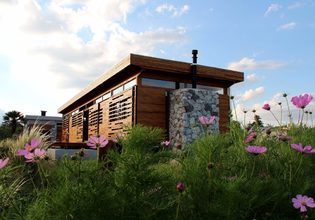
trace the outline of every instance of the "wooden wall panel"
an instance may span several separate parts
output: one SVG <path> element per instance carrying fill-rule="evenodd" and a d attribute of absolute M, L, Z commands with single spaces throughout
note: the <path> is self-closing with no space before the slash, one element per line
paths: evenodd
<path fill-rule="evenodd" d="M 102 113 L 103 109 L 101 108 L 99 108 L 99 104 L 97 103 L 89 107 L 89 121 L 88 119 L 89 125 L 88 130 L 88 134 L 89 138 L 91 136 L 98 135 L 99 133 L 99 125 L 102 124 L 102 119 L 103 115 Z"/>
<path fill-rule="evenodd" d="M 83 112 L 79 112 L 79 113 L 73 115 L 72 114 L 70 118 L 69 129 L 69 142 L 82 142 L 83 136 Z"/>
<path fill-rule="evenodd" d="M 62 128 L 61 141 L 64 142 L 69 142 L 69 125 L 70 127 L 69 121 L 70 123 L 69 116 L 70 118 L 69 114 L 65 114 L 64 116 L 63 114 Z"/>
<path fill-rule="evenodd" d="M 159 127 L 167 130 L 167 126 L 166 121 L 167 123 L 168 112 L 166 112 L 166 98 L 165 94 L 168 89 L 162 88 L 142 86 L 138 86 L 137 95 L 137 123 L 148 126 Z"/>
<path fill-rule="evenodd" d="M 133 88 L 125 91 L 110 98 L 108 102 L 108 120 L 107 127 L 108 133 L 107 137 L 110 138 L 116 138 L 118 134 L 126 133 L 127 131 L 127 126 L 131 126 L 133 124 L 134 110 L 135 107 L 134 102 L 134 98 L 135 88 L 137 87 L 133 87 Z"/>
<path fill-rule="evenodd" d="M 108 137 L 108 113 L 109 107 L 108 109 L 109 104 L 109 100 L 108 99 L 106 100 L 101 102 L 100 105 L 100 109 L 102 109 L 102 119 L 100 124 L 99 125 L 99 134 L 101 135 L 105 135 L 103 136 Z"/>
<path fill-rule="evenodd" d="M 219 95 L 219 116 L 220 114 L 219 127 L 220 133 L 224 133 L 228 131 L 228 127 L 230 120 L 229 116 L 230 106 L 230 99 L 228 95 Z"/>

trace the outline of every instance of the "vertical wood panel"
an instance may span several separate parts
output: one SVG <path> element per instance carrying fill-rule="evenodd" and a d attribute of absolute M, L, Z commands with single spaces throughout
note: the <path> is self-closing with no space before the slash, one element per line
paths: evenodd
<path fill-rule="evenodd" d="M 70 118 L 69 114 L 65 114 L 64 116 L 63 114 L 62 128 L 61 141 L 64 142 L 69 142 L 69 125 L 70 127 L 69 120 L 69 116 Z"/>
<path fill-rule="evenodd" d="M 168 113 L 166 110 L 166 98 L 165 94 L 168 89 L 162 88 L 142 86 L 138 86 L 137 96 L 138 100 L 137 101 L 137 123 L 148 126 L 157 127 L 167 130 L 167 126 L 166 121 L 167 121 Z"/>
<path fill-rule="evenodd" d="M 229 120 L 230 103 L 230 99 L 228 95 L 219 95 L 219 116 L 220 114 L 219 127 L 220 133 L 224 133 L 228 131 Z"/>

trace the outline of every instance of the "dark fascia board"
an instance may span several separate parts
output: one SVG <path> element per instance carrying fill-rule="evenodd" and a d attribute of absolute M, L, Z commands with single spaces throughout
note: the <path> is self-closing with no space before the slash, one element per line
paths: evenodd
<path fill-rule="evenodd" d="M 171 72 L 186 75 L 191 73 L 191 63 L 184 62 L 164 59 L 141 55 L 135 54 L 129 54 L 128 56 L 117 64 L 107 72 L 103 74 L 97 79 L 91 83 L 81 91 L 59 108 L 58 109 L 58 113 L 64 113 L 63 111 L 67 108 L 99 86 L 104 82 L 131 65 L 140 67 L 141 69 L 152 70 L 156 70 L 169 73 Z M 213 67 L 205 66 L 201 65 L 197 65 L 197 74 L 203 75 L 207 78 L 222 80 L 227 81 L 228 85 L 232 85 L 235 83 L 242 82 L 244 79 L 244 73 L 242 72 L 235 71 Z"/>
<path fill-rule="evenodd" d="M 32 121 L 30 120 L 39 121 L 60 121 L 60 122 L 62 121 L 62 117 L 54 116 L 48 116 L 32 115 L 27 115 L 24 117 L 26 121 Z"/>

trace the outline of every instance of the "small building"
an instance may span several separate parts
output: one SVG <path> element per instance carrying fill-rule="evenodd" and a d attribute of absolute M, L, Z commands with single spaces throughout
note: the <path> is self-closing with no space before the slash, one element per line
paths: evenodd
<path fill-rule="evenodd" d="M 195 57 L 193 63 L 175 61 L 140 55 L 131 54 L 111 69 L 89 85 L 62 106 L 57 111 L 63 115 L 62 132 L 62 142 L 85 142 L 91 135 L 102 134 L 109 138 L 114 138 L 120 133 L 125 131 L 127 125 L 139 124 L 162 128 L 169 132 L 170 116 L 170 91 L 179 89 L 192 88 L 204 90 L 210 90 L 217 95 L 217 107 L 218 111 L 217 115 L 220 119 L 218 125 L 220 132 L 226 131 L 229 120 L 230 103 L 229 98 L 229 88 L 234 84 L 243 81 L 244 77 L 242 72 L 235 71 L 200 65 L 196 63 L 197 58 L 195 52 Z"/>
<path fill-rule="evenodd" d="M 41 111 L 41 115 L 27 115 L 23 118 L 25 118 L 25 125 L 28 129 L 29 128 L 33 127 L 34 125 L 42 127 L 41 128 L 43 133 L 47 135 L 48 137 L 48 141 L 53 142 L 57 142 L 61 141 L 62 127 L 62 117 L 52 116 L 46 116 L 46 111 Z"/>

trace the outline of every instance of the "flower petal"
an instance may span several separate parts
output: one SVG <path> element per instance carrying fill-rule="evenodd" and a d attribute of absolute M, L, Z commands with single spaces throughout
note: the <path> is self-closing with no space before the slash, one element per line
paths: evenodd
<path fill-rule="evenodd" d="M 41 140 L 37 139 L 32 139 L 31 141 L 31 145 L 33 149 L 39 146 L 41 142 Z"/>
<path fill-rule="evenodd" d="M 301 212 L 306 212 L 307 211 L 306 206 L 302 205 L 301 204 L 300 211 Z"/>
<path fill-rule="evenodd" d="M 19 156 L 23 156 L 29 153 L 29 151 L 21 149 L 19 150 L 17 150 L 16 155 Z"/>

